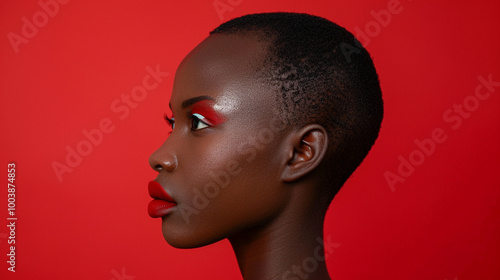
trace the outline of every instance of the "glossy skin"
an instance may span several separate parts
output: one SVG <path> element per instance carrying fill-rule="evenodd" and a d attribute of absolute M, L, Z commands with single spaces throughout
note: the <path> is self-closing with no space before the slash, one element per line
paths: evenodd
<path fill-rule="evenodd" d="M 281 275 L 294 264 L 300 264 L 317 246 L 316 237 L 322 237 L 322 226 L 325 209 L 316 204 L 320 195 L 314 179 L 302 180 L 300 184 L 295 182 L 302 176 L 317 167 L 326 151 L 326 133 L 321 127 L 311 126 L 305 129 L 291 125 L 282 130 L 273 129 L 271 121 L 276 119 L 273 110 L 276 106 L 274 93 L 255 77 L 256 69 L 261 65 L 266 45 L 253 39 L 236 35 L 211 35 L 199 45 L 183 60 L 176 73 L 170 105 L 175 119 L 174 129 L 163 145 L 150 156 L 150 166 L 159 173 L 156 179 L 177 203 L 170 213 L 162 218 L 162 230 L 165 240 L 174 247 L 183 248 L 199 247 L 227 238 L 234 248 L 244 279 L 282 279 Z M 320 262 L 319 268 L 308 275 L 308 279 L 329 279 L 325 264 Z"/>

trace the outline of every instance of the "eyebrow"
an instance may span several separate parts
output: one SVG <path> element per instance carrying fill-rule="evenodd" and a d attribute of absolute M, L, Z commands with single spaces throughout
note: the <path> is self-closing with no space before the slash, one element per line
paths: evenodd
<path fill-rule="evenodd" d="M 182 102 L 181 107 L 183 109 L 192 105 L 198 102 L 205 100 L 210 100 L 214 101 L 214 99 L 212 97 L 208 96 L 197 96 L 199 97 L 194 97 L 186 100 Z M 171 109 L 171 105 L 169 102 L 169 106 Z"/>
<path fill-rule="evenodd" d="M 208 96 L 199 96 L 197 97 L 191 98 L 186 100 L 182 102 L 181 107 L 183 109 L 190 106 L 203 100 L 210 100 L 214 101 L 214 99 L 212 97 Z"/>

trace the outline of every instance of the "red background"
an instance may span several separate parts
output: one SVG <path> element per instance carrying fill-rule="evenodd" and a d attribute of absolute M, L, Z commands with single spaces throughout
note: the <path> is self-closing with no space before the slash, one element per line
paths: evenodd
<path fill-rule="evenodd" d="M 197 249 L 185 250 L 174 249 L 163 240 L 159 220 L 147 216 L 147 182 L 156 176 L 148 165 L 148 157 L 165 139 L 168 130 L 161 116 L 166 112 L 176 66 L 186 54 L 223 20 L 254 12 L 283 11 L 306 12 L 325 17 L 353 31 L 367 27 L 371 41 L 365 42 L 379 72 L 386 105 L 386 112 L 380 137 L 371 153 L 337 196 L 326 219 L 325 234 L 340 245 L 326 261 L 334 279 L 500 279 L 500 190 L 498 181 L 500 129 L 500 86 L 492 87 L 493 92 L 453 129 L 454 122 L 444 121 L 443 114 L 455 104 L 472 103 L 479 75 L 500 82 L 500 3 L 496 1 L 421 1 L 401 0 L 398 8 L 403 9 L 381 25 L 371 11 L 387 10 L 388 0 L 334 1 L 330 0 L 282 1 L 219 0 L 233 6 L 219 16 L 212 1 L 75 1 L 59 5 L 59 11 L 26 43 L 19 44 L 17 54 L 7 36 L 11 32 L 22 36 L 23 16 L 30 21 L 41 8 L 37 1 L 3 1 L 0 5 L 1 92 L 0 109 L 2 184 L 7 185 L 7 163 L 15 161 L 17 190 L 16 273 L 7 272 L 7 187 L 0 187 L 0 279 L 241 279 L 234 256 L 227 241 Z M 109 118 L 116 129 L 103 138 L 71 173 L 63 173 L 61 183 L 52 168 L 53 162 L 65 163 L 66 146 L 74 148 L 85 139 L 82 130 L 97 129 L 102 118 Z M 147 66 L 157 66 L 171 74 L 122 120 L 110 109 L 113 101 L 142 83 Z M 406 159 L 418 148 L 413 141 L 431 137 L 434 128 L 442 128 L 447 138 L 402 182 L 397 182 L 391 189 L 384 176 L 387 170 L 397 175 L 400 155 Z"/>

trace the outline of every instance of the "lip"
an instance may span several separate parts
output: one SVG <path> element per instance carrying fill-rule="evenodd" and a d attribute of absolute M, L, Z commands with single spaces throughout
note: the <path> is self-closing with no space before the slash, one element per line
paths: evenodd
<path fill-rule="evenodd" d="M 148 213 L 152 218 L 156 218 L 163 217 L 167 215 L 173 211 L 172 208 L 176 206 L 177 204 L 157 181 L 149 181 L 148 188 L 149 194 L 153 199 L 148 206 Z"/>

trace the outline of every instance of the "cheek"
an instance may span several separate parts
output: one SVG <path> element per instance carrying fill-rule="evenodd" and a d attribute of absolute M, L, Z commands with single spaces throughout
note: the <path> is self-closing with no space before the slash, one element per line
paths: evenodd
<path fill-rule="evenodd" d="M 268 146 L 260 149 L 255 149 L 250 158 L 248 154 L 236 152 L 223 156 L 225 160 L 220 162 L 220 169 L 207 173 L 208 181 L 203 188 L 203 193 L 210 201 L 205 213 L 208 220 L 217 220 L 221 231 L 232 232 L 246 228 L 277 215 L 286 204 L 288 196 L 287 190 L 280 180 L 280 167 L 275 147 Z"/>
<path fill-rule="evenodd" d="M 189 145 L 185 153 L 179 156 L 179 173 L 174 176 L 179 176 L 184 181 L 188 183 L 187 188 L 199 188 L 213 180 L 214 174 L 223 173 L 229 171 L 234 174 L 234 167 L 230 163 L 235 161 L 235 152 L 231 149 L 220 140 L 214 139 L 215 140 L 201 142 L 201 141 L 193 143 L 195 144 L 185 143 Z"/>
<path fill-rule="evenodd" d="M 202 139 L 193 139 L 189 142 L 184 143 L 188 148 L 178 155 L 179 164 L 177 169 L 172 175 L 171 179 L 177 190 L 179 206 L 185 205 L 183 211 L 178 211 L 164 221 L 164 235 L 169 243 L 186 244 L 193 246 L 211 243 L 226 237 L 232 233 L 250 227 L 274 216 L 285 206 L 288 195 L 287 189 L 280 181 L 280 168 L 277 143 L 271 142 L 264 142 L 255 137 L 226 136 L 220 139 L 206 137 Z"/>
<path fill-rule="evenodd" d="M 254 159 L 249 162 L 243 162 L 241 166 L 241 173 L 234 177 L 234 181 L 227 190 L 228 196 L 230 196 L 233 204 L 237 207 L 240 221 L 249 225 L 253 223 L 258 223 L 264 219 L 268 219 L 277 214 L 285 206 L 288 196 L 287 190 L 280 180 L 280 170 L 279 165 L 274 163 L 276 159 L 273 155 L 273 151 L 257 151 Z"/>
<path fill-rule="evenodd" d="M 168 243 L 175 247 L 195 247 L 210 244 L 226 237 L 226 234 L 235 223 L 238 213 L 235 209 L 238 209 L 238 197 L 243 193 L 234 190 L 243 190 L 238 187 L 243 181 L 241 175 L 247 171 L 240 164 L 241 158 L 237 153 L 221 145 L 222 141 L 217 141 L 203 146 L 195 146 L 179 156 L 179 164 L 177 170 L 171 174 L 171 182 L 176 188 L 178 209 L 163 221 L 163 230 L 164 236 Z"/>
<path fill-rule="evenodd" d="M 228 139 L 217 139 L 206 137 L 206 138 L 190 140 L 185 142 L 186 148 L 182 153 L 178 153 L 178 168 L 170 175 L 171 183 L 175 186 L 178 202 L 184 204 L 188 207 L 194 208 L 198 215 L 192 215 L 194 219 L 205 214 L 213 209 L 214 204 L 219 204 L 219 199 L 224 199 L 224 195 L 226 188 L 236 180 L 244 171 L 241 165 L 242 157 L 234 150 L 229 148 L 233 144 L 228 142 Z"/>

